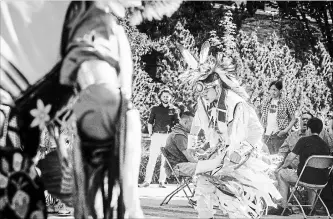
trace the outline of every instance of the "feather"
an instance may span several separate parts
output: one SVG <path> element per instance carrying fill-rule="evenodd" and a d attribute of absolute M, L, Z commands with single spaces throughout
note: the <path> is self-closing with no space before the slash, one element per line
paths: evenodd
<path fill-rule="evenodd" d="M 133 9 L 132 10 L 132 12 L 130 16 L 130 21 L 131 25 L 137 25 L 141 23 L 143 19 L 146 19 L 150 21 L 154 19 L 159 20 L 163 18 L 163 16 L 165 16 L 170 17 L 179 7 L 182 1 L 183 0 L 172 0 L 150 1 L 141 1 L 142 3 L 142 7 L 137 7 L 136 5 L 128 4 L 132 2 L 138 2 L 136 1 L 130 0 L 124 2 L 128 3 L 126 5 L 122 3 L 124 7 Z M 142 16 L 138 16 L 138 11 L 141 15 Z"/>
<path fill-rule="evenodd" d="M 181 45 L 178 45 L 178 47 L 185 61 L 189 66 L 192 69 L 197 69 L 198 67 L 198 63 L 197 61 L 190 52 Z"/>
<path fill-rule="evenodd" d="M 202 45 L 201 49 L 199 63 L 202 64 L 206 62 L 208 57 L 208 54 L 210 49 L 210 45 L 208 41 L 207 41 Z"/>

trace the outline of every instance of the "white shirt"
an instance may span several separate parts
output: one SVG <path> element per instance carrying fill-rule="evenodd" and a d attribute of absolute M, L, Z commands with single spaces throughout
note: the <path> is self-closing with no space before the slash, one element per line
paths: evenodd
<path fill-rule="evenodd" d="M 267 125 L 265 135 L 270 135 L 275 133 L 280 130 L 279 129 L 277 121 L 277 114 L 278 100 L 276 100 L 272 99 L 269 108 L 269 110 L 267 118 Z"/>

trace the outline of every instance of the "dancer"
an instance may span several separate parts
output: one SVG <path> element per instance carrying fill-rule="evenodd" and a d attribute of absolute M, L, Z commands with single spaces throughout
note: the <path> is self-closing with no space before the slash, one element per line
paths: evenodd
<path fill-rule="evenodd" d="M 268 169 L 268 165 L 264 163 L 260 157 L 261 144 L 260 140 L 263 133 L 263 129 L 257 116 L 254 109 L 247 102 L 248 96 L 244 89 L 239 85 L 232 73 L 235 69 L 230 59 L 225 59 L 221 64 L 219 60 L 213 59 L 207 60 L 210 45 L 207 41 L 202 47 L 200 55 L 200 62 L 196 63 L 190 53 L 181 47 L 182 54 L 192 70 L 185 72 L 182 76 L 182 80 L 195 84 L 195 90 L 201 94 L 198 100 L 198 106 L 188 141 L 190 145 L 194 143 L 196 134 L 194 130 L 198 130 L 203 129 L 213 151 L 211 159 L 203 161 L 199 161 L 195 173 L 197 176 L 197 184 L 195 198 L 197 201 L 198 218 L 212 218 L 215 212 L 212 206 L 217 205 L 224 211 L 227 212 L 230 218 L 256 218 L 261 216 L 267 206 L 276 206 L 271 198 L 280 199 L 281 197 L 273 183 L 263 172 Z M 211 170 L 213 175 L 208 174 Z"/>
<path fill-rule="evenodd" d="M 120 196 L 115 192 L 111 194 L 111 188 L 106 194 L 108 203 L 111 196 L 119 200 L 117 208 L 118 218 L 128 217 L 133 218 L 139 218 L 143 217 L 138 196 L 137 181 L 139 172 L 140 154 L 141 147 L 137 145 L 141 138 L 139 113 L 131 107 L 132 76 L 133 66 L 130 45 L 124 29 L 120 24 L 120 20 L 128 17 L 131 24 L 137 25 L 145 18 L 149 20 L 160 19 L 165 15 L 169 16 L 178 9 L 181 0 L 151 2 L 145 1 L 81 1 L 61 2 L 37 1 L 42 4 L 37 7 L 25 2 L 1 2 L 1 23 L 5 27 L 1 29 L 1 54 L 6 62 L 1 59 L 1 76 L 14 72 L 16 76 L 14 80 L 8 77 L 0 81 L 0 86 L 9 90 L 16 96 L 23 94 L 15 103 L 13 114 L 17 112 L 18 122 L 17 134 L 22 142 L 26 154 L 17 157 L 21 160 L 21 156 L 31 159 L 36 155 L 39 142 L 40 130 L 58 122 L 54 118 L 60 116 L 60 112 L 73 110 L 77 121 L 76 125 L 80 142 L 80 147 L 73 147 L 75 169 L 74 179 L 82 181 L 75 183 L 77 192 L 74 196 L 75 213 L 76 218 L 86 218 L 90 214 L 95 214 L 95 199 L 87 197 L 85 193 L 95 193 L 89 186 L 90 185 L 98 187 L 97 183 L 91 183 L 85 188 L 83 182 L 89 184 L 92 177 L 86 167 L 97 159 L 83 158 L 80 153 L 88 154 L 95 158 L 100 154 L 109 154 L 108 159 L 104 159 L 105 163 L 97 163 L 99 167 L 107 163 L 109 175 L 109 187 L 115 188 L 119 183 L 121 190 Z M 19 76 L 30 74 L 35 81 L 41 77 L 52 65 L 56 65 L 42 80 L 32 85 Z M 15 204 L 16 208 L 27 209 L 20 218 L 32 218 L 32 207 L 21 207 Z M 104 216 L 109 217 L 113 212 L 109 205 L 104 203 Z M 40 32 L 34 30 L 45 29 L 45 25 L 47 30 L 58 30 L 55 34 L 46 31 L 44 36 L 40 37 Z M 52 45 L 56 45 L 61 41 L 60 55 L 51 49 Z M 96 175 L 105 169 L 94 167 L 95 179 L 101 179 Z M 43 209 L 43 203 L 39 204 L 36 199 L 32 199 L 32 203 L 36 203 L 35 208 Z M 90 176 L 89 181 L 85 182 L 83 167 L 87 169 L 85 174 Z M 105 148 L 115 153 L 101 153 Z M 61 40 L 57 38 L 52 40 L 52 36 L 58 36 L 61 31 Z M 60 19 L 65 17 L 62 30 Z M 61 58 L 57 64 L 54 57 Z M 23 211 L 19 209 L 14 209 L 14 213 Z M 38 58 L 38 62 L 32 62 L 33 58 Z M 96 153 L 89 153 L 92 147 Z M 11 6 L 18 10 L 8 10 Z M 30 24 L 34 24 L 35 28 L 29 28 Z M 91 209 L 86 208 L 86 200 Z M 48 13 L 47 8 L 51 8 L 52 12 Z M 47 46 L 43 46 L 44 41 L 48 42 Z M 0 199 L 4 196 L 0 190 Z M 11 154 L 7 159 L 13 159 Z M 22 79 L 20 84 L 17 78 Z M 57 136 L 52 131 L 52 136 Z M 18 188 L 18 194 L 22 194 Z M 43 64 L 48 66 L 39 66 Z M 78 98 L 69 98 L 74 96 Z"/>

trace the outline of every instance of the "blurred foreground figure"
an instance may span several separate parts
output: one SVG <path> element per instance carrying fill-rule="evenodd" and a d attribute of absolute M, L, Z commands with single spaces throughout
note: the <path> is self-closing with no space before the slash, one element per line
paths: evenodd
<path fill-rule="evenodd" d="M 6 121 L 17 120 L 16 135 L 20 140 L 24 155 L 20 155 L 30 160 L 36 156 L 41 130 L 47 128 L 51 136 L 56 139 L 58 153 L 62 164 L 71 160 L 74 182 L 72 194 L 76 218 L 100 217 L 109 218 L 118 217 L 143 218 L 137 191 L 137 185 L 140 157 L 141 127 L 138 112 L 132 109 L 130 104 L 133 67 L 130 46 L 123 27 L 119 25 L 119 19 L 124 19 L 127 10 L 130 23 L 136 25 L 144 19 L 160 19 L 165 15 L 170 16 L 179 6 L 181 1 L 162 1 L 152 2 L 130 1 L 93 1 L 49 2 L 37 1 L 35 2 L 1 2 L 1 48 L 1 77 L 0 86 L 10 93 L 14 100 L 11 110 L 6 116 Z M 12 200 L 0 193 L 0 215 L 9 218 L 14 218 L 6 213 L 10 211 L 19 218 L 33 218 L 29 198 L 34 193 L 23 194 L 18 188 L 13 190 L 14 197 L 24 197 L 23 201 L 19 199 L 17 207 L 13 209 Z M 76 132 L 77 140 L 73 145 L 73 152 L 68 159 L 64 156 L 59 143 L 59 130 L 67 124 Z M 41 212 L 37 218 L 46 218 L 44 202 L 33 201 Z M 52 190 L 51 185 L 45 182 L 46 189 L 53 192 L 55 197 L 62 197 L 61 190 Z M 60 47 L 60 56 L 56 50 L 54 45 Z M 99 193 L 102 197 L 102 202 L 98 201 Z M 5 148 L 9 145 L 7 140 L 4 144 Z M 68 171 L 71 165 L 65 165 Z M 24 210 L 20 210 L 24 203 Z"/>

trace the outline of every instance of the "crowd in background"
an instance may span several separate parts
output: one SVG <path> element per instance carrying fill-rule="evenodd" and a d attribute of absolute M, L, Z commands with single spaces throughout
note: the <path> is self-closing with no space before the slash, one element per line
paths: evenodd
<path fill-rule="evenodd" d="M 259 98 L 254 99 L 252 102 L 248 102 L 255 110 L 260 120 L 265 131 L 262 137 L 263 147 L 263 151 L 271 155 L 277 155 L 283 157 L 283 162 L 277 167 L 276 176 L 280 180 L 280 184 L 285 181 L 280 179 L 286 176 L 282 174 L 286 171 L 280 171 L 288 155 L 296 151 L 295 146 L 300 139 L 312 135 L 311 132 L 306 132 L 309 127 L 309 122 L 318 124 L 322 123 L 323 127 L 318 129 L 318 136 L 329 149 L 329 153 L 333 153 L 333 122 L 332 113 L 325 116 L 325 121 L 317 118 L 309 112 L 299 108 L 295 104 L 295 100 L 284 98 L 282 94 L 284 90 L 282 81 L 272 81 L 267 92 L 267 97 L 261 103 Z M 151 182 L 157 157 L 160 153 L 160 148 L 172 143 L 167 143 L 166 140 L 171 130 L 178 133 L 186 135 L 186 131 L 179 129 L 176 122 L 179 122 L 178 114 L 184 110 L 182 103 L 177 103 L 171 104 L 172 98 L 172 91 L 163 88 L 159 94 L 161 104 L 156 106 L 152 107 L 148 124 L 148 132 L 151 139 L 150 151 L 145 180 L 139 187 L 148 187 Z M 191 159 L 191 156 L 186 154 L 187 139 L 183 138 L 178 139 L 174 138 L 172 144 L 177 145 L 182 145 L 184 156 L 181 152 L 179 155 L 183 161 Z M 326 196 L 323 197 L 331 211 L 333 211 L 333 200 L 331 200 L 333 196 L 333 186 L 332 179 L 327 187 Z M 162 156 L 160 169 L 159 188 L 165 188 L 166 175 L 164 168 L 166 166 L 164 157 Z M 299 163 L 299 155 L 286 168 L 296 173 Z M 320 147 L 316 148 L 314 146 L 313 153 L 320 153 Z M 280 207 L 277 212 L 268 212 L 274 214 L 281 214 L 282 210 Z M 184 170 L 187 171 L 191 168 L 187 165 Z M 299 145 L 297 150 L 306 150 L 301 148 Z M 303 154 L 298 151 L 297 154 Z"/>

